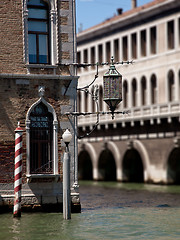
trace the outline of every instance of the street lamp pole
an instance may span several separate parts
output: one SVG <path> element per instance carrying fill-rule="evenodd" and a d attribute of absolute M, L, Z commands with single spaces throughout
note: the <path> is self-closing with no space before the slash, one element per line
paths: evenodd
<path fill-rule="evenodd" d="M 90 135 L 95 129 L 99 123 L 99 115 L 107 114 L 111 113 L 113 120 L 114 118 L 114 114 L 125 114 L 126 112 L 119 111 L 115 111 L 118 105 L 122 100 L 122 75 L 115 69 L 115 64 L 124 64 L 124 63 L 128 64 L 133 63 L 133 61 L 119 62 L 114 62 L 114 58 L 112 56 L 111 60 L 111 64 L 109 70 L 104 74 L 103 79 L 104 95 L 103 99 L 107 104 L 109 106 L 110 112 L 100 112 L 98 105 L 98 84 L 94 88 L 94 92 L 93 94 L 88 91 L 89 87 L 92 86 L 98 77 L 98 65 L 109 65 L 109 62 L 99 64 L 99 63 L 94 64 L 90 64 L 84 63 L 85 64 L 71 63 L 67 63 L 62 65 L 80 67 L 95 66 L 96 64 L 97 70 L 94 79 L 91 83 L 83 87 L 76 89 L 80 91 L 84 91 L 90 94 L 96 103 L 97 107 L 97 111 L 93 113 L 91 112 L 67 112 L 63 114 L 69 118 L 70 115 L 75 117 L 80 116 L 84 116 L 93 114 L 97 114 L 97 120 L 95 125 L 91 131 L 87 133 L 82 136 L 78 136 L 79 139 Z M 70 156 L 68 146 L 71 140 L 72 136 L 67 128 L 62 137 L 63 140 L 66 145 L 63 161 L 63 211 L 64 219 L 71 219 L 71 205 L 70 182 Z M 66 89 L 65 93 L 68 90 Z"/>
<path fill-rule="evenodd" d="M 70 184 L 70 157 L 69 148 L 69 144 L 72 138 L 72 136 L 69 130 L 67 128 L 66 130 L 62 136 L 62 138 L 64 142 L 66 145 L 63 161 L 63 215 L 65 220 L 71 219 L 71 201 Z"/>

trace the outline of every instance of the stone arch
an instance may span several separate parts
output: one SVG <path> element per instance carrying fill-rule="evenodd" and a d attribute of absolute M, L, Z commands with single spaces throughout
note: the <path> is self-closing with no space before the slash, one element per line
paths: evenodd
<path fill-rule="evenodd" d="M 42 97 L 41 97 L 37 100 L 39 101 L 37 101 L 33 104 L 31 106 L 28 110 L 26 117 L 26 121 L 28 121 L 31 119 L 29 118 L 31 113 L 36 106 L 42 102 L 48 109 L 49 112 L 52 113 L 54 121 L 57 121 L 57 118 L 56 113 L 54 109 L 51 104 L 50 104 Z"/>
<path fill-rule="evenodd" d="M 126 182 L 136 182 L 141 183 L 139 182 L 144 182 L 144 176 L 143 165 L 141 157 L 138 151 L 134 148 L 131 148 L 127 150 L 124 156 L 122 167 L 123 171 L 123 181 Z"/>
<path fill-rule="evenodd" d="M 78 153 L 78 156 L 80 156 L 80 155 L 83 151 L 87 152 L 92 162 L 92 171 L 93 179 L 98 179 L 97 164 L 97 155 L 95 150 L 93 146 L 91 145 L 93 144 L 88 143 L 84 143 L 80 145 Z"/>
<path fill-rule="evenodd" d="M 157 103 L 157 79 L 156 74 L 152 74 L 150 80 L 150 92 L 151 104 L 153 104 Z"/>
<path fill-rule="evenodd" d="M 117 180 L 121 180 L 122 178 L 121 170 L 119 169 L 121 169 L 120 166 L 121 168 L 120 163 L 121 155 L 117 146 L 114 142 L 110 141 L 108 142 L 107 143 L 107 149 L 109 149 L 112 153 L 115 161 L 116 167 L 116 178 Z"/>
<path fill-rule="evenodd" d="M 141 79 L 141 103 L 142 105 L 146 105 L 147 101 L 147 81 L 145 76 L 144 75 Z"/>
<path fill-rule="evenodd" d="M 167 81 L 168 89 L 167 87 L 168 91 L 168 101 L 170 101 L 170 102 L 175 100 L 175 75 L 173 70 L 169 70 L 167 76 Z"/>
<path fill-rule="evenodd" d="M 132 105 L 134 108 L 137 104 L 137 82 L 136 78 L 133 78 L 131 83 L 132 89 L 132 97 L 131 95 L 132 101 Z"/>
<path fill-rule="evenodd" d="M 113 155 L 111 151 L 107 147 L 100 153 L 98 161 L 98 180 L 109 181 L 116 181 L 116 163 Z"/>
<path fill-rule="evenodd" d="M 141 158 L 143 162 L 144 169 L 147 171 L 148 168 L 150 163 L 149 156 L 147 151 L 145 147 L 142 142 L 138 140 L 134 140 L 133 142 L 133 146 L 140 154 Z"/>
<path fill-rule="evenodd" d="M 82 150 L 84 151 L 81 151 L 78 157 L 78 179 L 81 180 L 92 180 L 93 178 L 93 174 L 92 163 L 91 158 L 89 154 L 86 150 Z"/>
<path fill-rule="evenodd" d="M 56 1 L 54 0 L 42 0 L 47 3 L 48 3 L 52 10 L 55 10 L 56 6 Z M 24 2 L 23 6 L 26 7 L 27 5 L 28 0 L 24 0 Z"/>
<path fill-rule="evenodd" d="M 174 148 L 170 153 L 167 161 L 167 183 L 172 184 L 176 184 L 180 185 L 180 147 L 178 147 Z"/>
<path fill-rule="evenodd" d="M 53 117 L 53 121 L 52 140 L 52 156 L 53 170 L 53 174 L 58 174 L 58 142 L 57 138 L 58 132 L 58 123 L 56 114 L 54 109 L 51 104 L 50 104 L 45 100 L 43 96 L 42 95 L 29 109 L 26 116 L 26 136 L 27 154 L 27 170 L 26 168 L 27 175 L 30 175 L 30 129 L 31 123 L 30 116 L 35 107 L 42 103 L 43 104 L 47 107 L 49 113 L 51 113 Z M 39 89 L 40 96 L 41 94 L 43 95 L 44 93 L 44 89 L 45 88 L 41 87 Z"/>
<path fill-rule="evenodd" d="M 147 182 L 149 180 L 149 176 L 148 169 L 150 169 L 150 162 L 148 153 L 145 147 L 142 142 L 141 142 L 138 140 L 133 140 L 128 143 L 128 149 L 134 149 L 138 152 L 141 159 L 142 160 L 143 168 L 144 182 Z M 121 159 L 121 167 L 123 170 L 123 161 L 126 153 L 126 151 L 124 155 Z"/>

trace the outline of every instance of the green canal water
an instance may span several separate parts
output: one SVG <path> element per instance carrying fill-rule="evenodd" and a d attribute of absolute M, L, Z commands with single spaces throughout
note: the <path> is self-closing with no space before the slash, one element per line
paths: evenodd
<path fill-rule="evenodd" d="M 137 184 L 124 184 L 116 183 L 94 182 L 80 182 L 80 193 L 82 208 L 82 212 L 78 214 L 72 214 L 72 220 L 63 220 L 63 213 L 22 213 L 21 219 L 16 219 L 9 213 L 0 215 L 0 240 L 9 240 L 13 239 L 18 240 L 72 240 L 90 240 L 95 239 L 99 240 L 124 239 L 135 239 L 139 240 L 143 239 L 166 240 L 180 239 L 180 186 L 164 186 Z"/>

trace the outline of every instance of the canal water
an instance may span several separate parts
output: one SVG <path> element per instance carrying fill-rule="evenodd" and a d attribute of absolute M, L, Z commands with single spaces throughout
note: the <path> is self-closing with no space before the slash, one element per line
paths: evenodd
<path fill-rule="evenodd" d="M 151 239 L 156 240 L 167 240 L 180 239 L 180 186 L 163 186 L 140 184 L 129 184 L 98 182 L 80 182 L 80 189 L 82 209 L 82 213 L 76 214 L 72 214 L 72 220 L 63 220 L 63 213 L 22 213 L 21 219 L 14 219 L 10 213 L 0 215 L 0 240 L 9 240 L 13 239 L 18 240 L 84 240 L 108 240 L 117 239 L 140 240 L 142 239 L 147 240 Z"/>

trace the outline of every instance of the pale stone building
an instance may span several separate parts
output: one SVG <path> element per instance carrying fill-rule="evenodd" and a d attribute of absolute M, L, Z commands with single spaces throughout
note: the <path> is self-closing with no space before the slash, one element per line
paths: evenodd
<path fill-rule="evenodd" d="M 174 0 L 155 0 L 143 6 L 137 6 L 138 1 L 132 1 L 132 9 L 126 12 L 119 8 L 117 15 L 97 25 L 79 33 L 77 37 L 78 51 L 77 56 L 78 62 L 83 63 L 110 62 L 111 55 L 115 57 L 115 62 L 130 60 L 134 60 L 134 64 L 125 65 L 116 65 L 116 69 L 123 75 L 123 101 L 119 106 L 118 110 L 123 111 L 129 111 L 129 113 L 124 115 L 117 114 L 112 121 L 110 115 L 104 115 L 100 116 L 100 122 L 98 128 L 89 137 L 79 140 L 79 177 L 83 179 L 110 180 L 138 182 L 169 183 L 180 184 L 180 84 L 180 1 Z M 88 111 L 92 112 L 96 111 L 92 97 L 86 92 L 79 92 L 78 96 L 79 100 L 79 111 L 84 112 Z M 79 68 L 79 87 L 85 86 L 88 83 L 92 82 L 96 73 L 96 67 Z M 99 76 L 94 84 L 99 84 L 99 101 L 100 111 L 107 111 L 107 107 L 103 100 L 103 75 L 108 70 L 108 66 L 99 66 Z M 79 118 L 78 125 L 80 134 L 83 134 L 91 129 L 96 122 L 96 115 Z M 89 92 L 93 92 L 93 86 L 90 86 Z"/>

